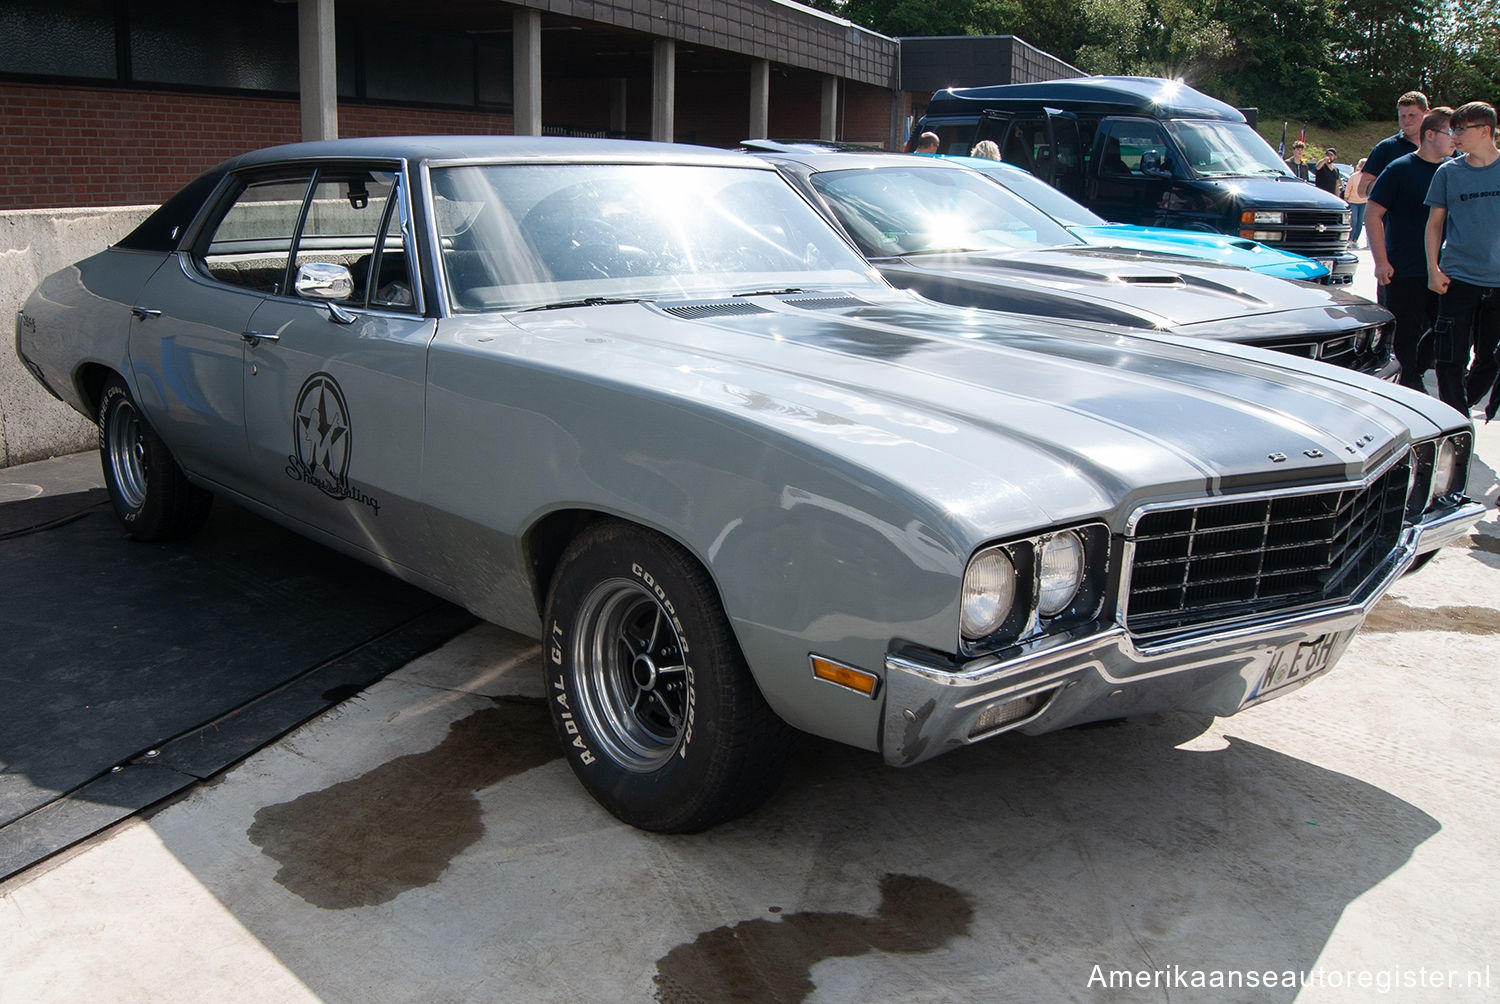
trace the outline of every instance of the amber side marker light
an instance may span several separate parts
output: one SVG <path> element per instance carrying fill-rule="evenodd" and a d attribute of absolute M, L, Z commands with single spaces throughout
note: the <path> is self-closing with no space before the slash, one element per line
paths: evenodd
<path fill-rule="evenodd" d="M 843 665 L 816 655 L 810 655 L 810 664 L 815 678 L 849 689 L 865 696 L 873 698 L 878 687 L 879 679 L 875 674 Z"/>

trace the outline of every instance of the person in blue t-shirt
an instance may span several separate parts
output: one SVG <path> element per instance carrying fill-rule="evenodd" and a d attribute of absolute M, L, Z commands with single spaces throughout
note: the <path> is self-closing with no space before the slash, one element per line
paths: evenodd
<path fill-rule="evenodd" d="M 1448 131 L 1452 108 L 1440 107 L 1428 112 L 1421 123 L 1419 148 L 1414 152 L 1395 159 L 1381 172 L 1371 190 L 1365 216 L 1376 279 L 1383 293 L 1382 302 L 1395 316 L 1394 352 L 1401 367 L 1400 383 L 1413 389 L 1425 390 L 1422 379 L 1426 368 L 1419 363 L 1417 352 L 1421 337 L 1434 325 L 1438 312 L 1438 293 L 1429 290 L 1425 238 L 1429 209 L 1425 201 L 1434 172 L 1453 152 L 1453 141 Z"/>
<path fill-rule="evenodd" d="M 1440 295 L 1438 319 L 1433 329 L 1440 398 L 1466 414 L 1495 385 L 1497 370 L 1496 350 L 1500 347 L 1500 191 L 1500 152 L 1495 145 L 1496 109 L 1487 102 L 1470 102 L 1455 110 L 1449 122 L 1457 157 L 1438 167 L 1425 202 L 1431 207 L 1425 236 L 1429 286 Z M 1485 415 L 1493 417 L 1498 402 L 1493 394 Z"/>

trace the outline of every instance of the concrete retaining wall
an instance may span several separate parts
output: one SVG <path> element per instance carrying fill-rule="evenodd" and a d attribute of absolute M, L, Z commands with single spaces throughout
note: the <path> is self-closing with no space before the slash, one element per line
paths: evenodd
<path fill-rule="evenodd" d="M 152 205 L 78 210 L 46 209 L 0 212 L 0 352 L 0 468 L 92 448 L 98 443 L 93 424 L 52 397 L 24 370 L 14 350 L 15 317 L 30 292 L 45 276 L 99 251 L 128 233 L 156 207 Z"/>

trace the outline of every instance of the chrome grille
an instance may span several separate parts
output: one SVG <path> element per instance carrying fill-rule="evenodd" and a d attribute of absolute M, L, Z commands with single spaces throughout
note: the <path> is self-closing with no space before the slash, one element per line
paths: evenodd
<path fill-rule="evenodd" d="M 1409 458 L 1404 458 L 1368 486 L 1292 495 L 1279 494 L 1147 512 L 1137 523 L 1125 622 L 1131 632 L 1150 633 L 1282 609 L 1342 600 L 1350 597 L 1396 546 L 1402 527 L 1409 482 Z"/>
<path fill-rule="evenodd" d="M 1289 251 L 1310 256 L 1335 254 L 1346 250 L 1350 229 L 1348 213 L 1335 210 L 1311 210 L 1301 211 L 1291 210 L 1286 212 L 1285 239 L 1279 246 Z"/>

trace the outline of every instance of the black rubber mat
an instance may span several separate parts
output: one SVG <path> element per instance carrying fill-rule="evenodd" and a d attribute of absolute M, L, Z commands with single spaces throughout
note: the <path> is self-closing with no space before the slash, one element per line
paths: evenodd
<path fill-rule="evenodd" d="M 0 505 L 0 700 L 0 878 L 228 765 L 475 623 L 471 615 L 414 588 L 219 500 L 205 530 L 189 541 L 148 545 L 127 539 L 101 492 L 39 497 Z"/>

